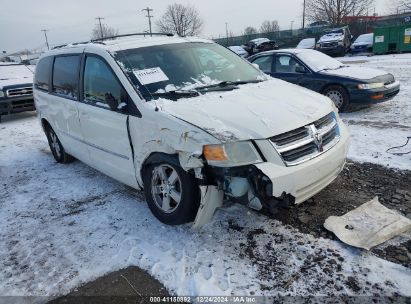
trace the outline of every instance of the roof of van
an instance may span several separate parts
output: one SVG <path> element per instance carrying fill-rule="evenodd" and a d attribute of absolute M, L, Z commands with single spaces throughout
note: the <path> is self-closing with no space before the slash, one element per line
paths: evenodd
<path fill-rule="evenodd" d="M 63 46 L 56 47 L 54 50 L 58 52 L 64 50 L 76 48 L 83 47 L 87 45 L 92 45 L 99 48 L 104 49 L 112 53 L 123 50 L 158 45 L 166 44 L 170 44 L 190 42 L 195 42 L 212 43 L 212 41 L 205 39 L 194 37 L 182 37 L 176 36 L 158 35 L 151 37 L 148 35 L 144 36 L 131 36 L 121 37 L 110 39 L 98 41 L 92 41 L 68 44 Z"/>

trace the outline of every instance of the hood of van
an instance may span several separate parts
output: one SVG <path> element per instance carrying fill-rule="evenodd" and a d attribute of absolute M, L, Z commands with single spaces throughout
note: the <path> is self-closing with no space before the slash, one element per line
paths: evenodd
<path fill-rule="evenodd" d="M 255 84 L 240 85 L 237 90 L 221 92 L 210 92 L 199 97 L 180 99 L 176 102 L 168 101 L 159 101 L 159 105 L 162 110 L 176 117 L 200 128 L 211 134 L 223 142 L 239 140 L 266 138 L 286 132 L 308 124 L 330 113 L 333 109 L 329 99 L 317 93 L 280 80 L 272 79 Z"/>

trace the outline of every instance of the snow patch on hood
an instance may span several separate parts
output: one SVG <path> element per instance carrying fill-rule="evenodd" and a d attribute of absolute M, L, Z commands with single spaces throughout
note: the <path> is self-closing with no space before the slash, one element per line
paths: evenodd
<path fill-rule="evenodd" d="M 210 133 L 223 142 L 228 141 L 267 138 L 306 125 L 330 113 L 333 109 L 329 99 L 317 93 L 277 79 L 272 79 L 261 83 L 242 85 L 233 91 L 217 92 L 211 92 L 198 97 L 180 99 L 176 102 L 163 99 L 157 101 L 158 108 L 172 115 L 196 126 Z"/>
<path fill-rule="evenodd" d="M 329 34 L 323 35 L 319 40 L 318 42 L 323 42 L 336 41 L 343 40 L 344 36 L 342 33 L 331 33 Z"/>
<path fill-rule="evenodd" d="M 345 66 L 334 70 L 324 70 L 320 72 L 322 73 L 330 75 L 331 75 L 347 77 L 364 80 L 369 80 L 376 77 L 381 76 L 389 74 L 388 73 L 382 70 L 375 69 L 371 68 L 358 67 L 346 66 Z"/>

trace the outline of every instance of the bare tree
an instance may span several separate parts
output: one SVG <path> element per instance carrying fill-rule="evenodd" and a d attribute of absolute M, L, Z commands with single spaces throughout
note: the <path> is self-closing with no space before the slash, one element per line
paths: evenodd
<path fill-rule="evenodd" d="M 248 36 L 255 34 L 259 33 L 258 32 L 257 29 L 251 26 L 249 26 L 245 28 L 243 34 L 243 35 Z"/>
<path fill-rule="evenodd" d="M 306 14 L 308 19 L 312 21 L 327 21 L 333 25 L 337 25 L 343 23 L 344 18 L 348 16 L 360 16 L 366 14 L 367 12 L 373 4 L 375 0 L 306 0 Z"/>
<path fill-rule="evenodd" d="M 393 2 L 391 2 L 391 6 L 393 13 L 397 13 L 399 12 L 411 10 L 411 0 L 397 0 Z"/>
<path fill-rule="evenodd" d="M 280 30 L 279 25 L 277 20 L 269 21 L 270 20 L 265 20 L 260 27 L 260 33 L 265 33 L 276 32 Z"/>
<path fill-rule="evenodd" d="M 99 24 L 96 24 L 92 31 L 91 38 L 92 40 L 116 36 L 119 32 L 118 29 L 113 28 L 108 26 L 105 24 L 101 24 L 101 29 Z"/>
<path fill-rule="evenodd" d="M 178 4 L 179 3 L 175 3 L 167 6 L 166 11 L 159 21 L 155 22 L 160 32 L 167 33 L 172 33 L 176 34 L 180 36 L 192 36 L 197 35 L 201 32 L 203 25 L 203 21 L 200 16 L 199 13 L 194 6 Z"/>

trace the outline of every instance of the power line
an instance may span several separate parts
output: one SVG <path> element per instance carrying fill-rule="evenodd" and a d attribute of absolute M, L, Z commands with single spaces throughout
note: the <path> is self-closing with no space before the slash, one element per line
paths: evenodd
<path fill-rule="evenodd" d="M 49 48 L 50 50 L 49 46 L 47 34 L 47 31 L 50 31 L 46 29 L 42 29 L 44 30 L 40 30 L 44 32 L 46 43 L 46 45 L 49 51 Z"/>
<path fill-rule="evenodd" d="M 147 13 L 146 17 L 148 18 L 149 22 L 149 32 L 152 37 L 152 31 L 151 18 L 153 18 L 152 14 L 151 16 L 150 13 L 151 12 L 154 10 L 148 7 L 144 9 L 142 9 L 142 11 L 146 11 Z"/>
<path fill-rule="evenodd" d="M 98 18 L 94 18 L 99 21 L 100 30 L 101 38 L 101 39 L 105 37 L 103 37 L 103 32 L 102 27 L 101 20 L 105 19 L 101 17 L 96 17 Z"/>

